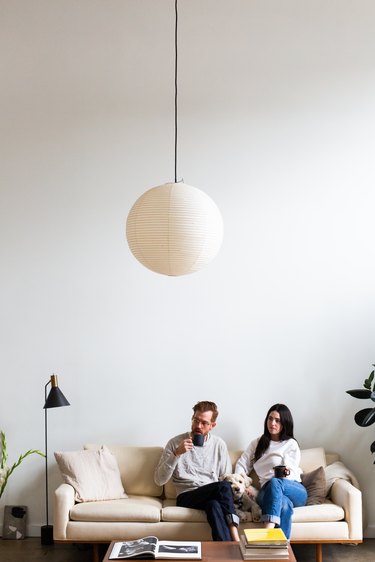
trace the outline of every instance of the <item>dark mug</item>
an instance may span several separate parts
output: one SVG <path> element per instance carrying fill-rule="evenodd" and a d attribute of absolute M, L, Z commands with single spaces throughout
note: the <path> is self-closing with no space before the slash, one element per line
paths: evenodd
<path fill-rule="evenodd" d="M 274 467 L 274 474 L 276 478 L 283 478 L 287 477 L 290 473 L 290 470 L 284 465 L 279 465 Z"/>
<path fill-rule="evenodd" d="M 204 435 L 199 433 L 195 433 L 194 435 L 193 433 L 193 444 L 194 446 L 198 446 L 200 447 L 204 445 L 205 436 Z"/>

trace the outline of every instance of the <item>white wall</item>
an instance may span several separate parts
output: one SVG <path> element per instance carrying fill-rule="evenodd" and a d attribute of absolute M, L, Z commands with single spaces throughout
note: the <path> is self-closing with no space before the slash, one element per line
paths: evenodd
<path fill-rule="evenodd" d="M 368 447 L 374 439 L 374 429 L 355 426 L 352 415 L 365 404 L 346 395 L 345 390 L 361 386 L 374 361 L 375 309 L 374 237 L 375 7 L 373 0 L 180 0 L 180 32 L 179 177 L 207 192 L 221 208 L 225 223 L 225 240 L 219 256 L 203 271 L 183 278 L 167 278 L 144 269 L 129 252 L 124 235 L 126 215 L 137 197 L 150 187 L 173 180 L 173 0 L 0 0 L 0 126 L 1 371 L 0 425 L 7 433 L 10 462 L 29 447 L 43 448 L 43 419 L 44 385 L 54 371 L 72 406 L 49 411 L 50 450 L 75 450 L 86 442 L 163 445 L 169 437 L 189 427 L 192 406 L 198 399 L 216 400 L 221 410 L 217 432 L 233 447 L 243 447 L 261 432 L 266 409 L 276 401 L 287 402 L 295 416 L 296 436 L 303 448 L 318 445 L 339 452 L 363 485 L 368 536 L 375 536 L 374 464 Z M 36 535 L 44 521 L 44 460 L 34 455 L 13 474 L 0 505 L 22 503 L 29 506 L 29 533 Z M 51 457 L 51 490 L 60 480 Z"/>

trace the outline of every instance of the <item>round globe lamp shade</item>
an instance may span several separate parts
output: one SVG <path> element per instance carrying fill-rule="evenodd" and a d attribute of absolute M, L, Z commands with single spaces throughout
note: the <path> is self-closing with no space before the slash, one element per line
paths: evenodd
<path fill-rule="evenodd" d="M 192 273 L 199 270 L 209 263 L 219 251 L 223 237 L 223 223 L 221 214 L 218 208 L 211 198 L 199 189 L 180 182 L 181 183 L 168 183 L 152 188 L 146 192 L 135 202 L 128 215 L 126 227 L 127 240 L 131 251 L 137 260 L 146 267 L 155 272 L 171 276 L 178 276 Z"/>

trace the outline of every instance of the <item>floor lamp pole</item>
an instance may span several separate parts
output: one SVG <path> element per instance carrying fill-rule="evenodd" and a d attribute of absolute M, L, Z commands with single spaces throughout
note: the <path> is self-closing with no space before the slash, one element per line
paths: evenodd
<path fill-rule="evenodd" d="M 53 526 L 49 524 L 49 504 L 48 489 L 49 491 L 48 482 L 48 436 L 47 413 L 47 409 L 45 406 L 44 411 L 44 420 L 45 442 L 45 489 L 46 525 L 41 526 L 41 545 L 49 545 L 54 544 L 53 535 Z M 45 404 L 47 401 L 47 388 L 50 383 L 50 380 L 45 386 Z"/>

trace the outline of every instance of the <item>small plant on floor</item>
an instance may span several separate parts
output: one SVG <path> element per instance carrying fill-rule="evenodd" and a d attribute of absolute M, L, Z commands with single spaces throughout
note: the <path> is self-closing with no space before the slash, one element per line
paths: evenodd
<path fill-rule="evenodd" d="M 370 373 L 369 377 L 364 380 L 363 387 L 362 389 L 356 389 L 345 391 L 350 395 L 356 398 L 363 399 L 370 399 L 375 403 L 375 383 L 374 379 L 375 375 L 375 371 L 374 370 Z M 375 407 L 370 408 L 366 408 L 359 411 L 355 414 L 354 419 L 357 424 L 362 427 L 367 427 L 371 425 L 375 422 Z M 370 447 L 371 453 L 375 453 L 375 440 Z M 371 366 L 375 367 L 375 363 Z"/>
<path fill-rule="evenodd" d="M 44 453 L 38 450 L 28 450 L 25 454 L 21 454 L 16 462 L 9 468 L 6 463 L 8 456 L 7 451 L 7 447 L 5 433 L 1 431 L 0 467 L 0 499 L 4 491 L 7 483 L 10 476 L 13 472 L 21 463 L 26 457 L 34 453 L 39 455 L 45 457 Z"/>

